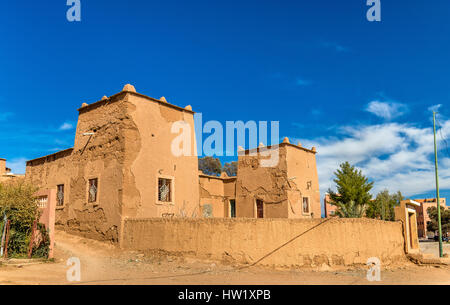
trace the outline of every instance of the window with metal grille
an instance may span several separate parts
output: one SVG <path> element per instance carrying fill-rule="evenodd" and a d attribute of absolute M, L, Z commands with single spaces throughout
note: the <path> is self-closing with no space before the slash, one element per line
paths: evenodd
<path fill-rule="evenodd" d="M 88 200 L 89 203 L 92 203 L 97 201 L 98 189 L 98 179 L 96 178 L 89 180 Z"/>
<path fill-rule="evenodd" d="M 57 206 L 63 206 L 64 204 L 64 186 L 62 183 L 61 185 L 57 185 Z"/>
<path fill-rule="evenodd" d="M 161 178 L 159 178 L 158 181 L 158 200 L 162 202 L 171 202 L 172 200 L 172 196 L 171 191 L 172 193 L 171 182 L 172 182 L 171 179 Z"/>
<path fill-rule="evenodd" d="M 39 208 L 44 209 L 47 207 L 48 200 L 48 196 L 41 196 L 37 198 L 37 204 Z"/>
<path fill-rule="evenodd" d="M 303 213 L 308 214 L 310 212 L 309 199 L 308 197 L 303 197 Z"/>
<path fill-rule="evenodd" d="M 204 204 L 202 207 L 202 209 L 203 217 L 208 218 L 212 217 L 213 213 L 212 205 L 210 204 Z"/>

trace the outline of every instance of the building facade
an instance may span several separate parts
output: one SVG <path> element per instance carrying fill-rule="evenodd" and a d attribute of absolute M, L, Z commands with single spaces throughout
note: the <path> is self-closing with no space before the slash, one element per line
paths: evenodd
<path fill-rule="evenodd" d="M 20 178 L 19 179 L 24 177 L 24 175 L 19 175 L 12 173 L 11 169 L 7 167 L 6 166 L 6 162 L 7 160 L 3 158 L 0 158 L 0 182 L 7 182 L 15 180 L 18 178 Z"/>
<path fill-rule="evenodd" d="M 413 199 L 421 205 L 416 207 L 417 215 L 417 222 L 418 232 L 419 238 L 429 238 L 434 237 L 435 232 L 429 232 L 427 229 L 427 223 L 430 219 L 427 209 L 431 207 L 437 207 L 437 198 L 429 198 L 427 199 Z M 446 204 L 446 198 L 440 198 L 440 205 L 446 209 L 450 208 Z"/>
<path fill-rule="evenodd" d="M 336 215 L 337 207 L 336 205 L 331 204 L 330 198 L 329 194 L 325 194 L 323 203 L 324 207 L 324 217 L 327 218 L 332 217 Z"/>
<path fill-rule="evenodd" d="M 127 84 L 121 92 L 91 104 L 84 103 L 80 109 L 74 143 L 74 147 L 50 155 L 27 161 L 26 180 L 43 189 L 57 189 L 56 226 L 70 232 L 92 238 L 120 243 L 124 218 L 137 219 L 167 217 L 249 217 L 320 218 L 320 199 L 315 154 L 315 149 L 308 149 L 285 142 L 279 145 L 280 158 L 276 165 L 269 169 L 261 166 L 260 148 L 239 154 L 238 177 L 209 176 L 199 172 L 195 141 L 194 114 L 190 105 L 183 108 L 168 103 L 164 98 L 156 99 L 137 93 L 133 86 Z M 190 153 L 177 156 L 173 151 L 173 141 L 177 135 L 173 133 L 173 125 L 180 122 L 189 129 Z"/>

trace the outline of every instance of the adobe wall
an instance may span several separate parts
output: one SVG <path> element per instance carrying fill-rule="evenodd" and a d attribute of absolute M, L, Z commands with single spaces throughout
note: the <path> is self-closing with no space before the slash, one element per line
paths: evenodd
<path fill-rule="evenodd" d="M 316 158 L 315 154 L 309 150 L 303 149 L 293 145 L 286 145 L 287 155 L 287 176 L 289 180 L 290 188 L 288 189 L 289 209 L 288 207 L 289 218 L 321 218 L 321 210 L 319 184 L 318 174 L 316 164 Z M 310 213 L 303 213 L 303 197 L 308 197 L 310 202 Z"/>
<path fill-rule="evenodd" d="M 255 204 L 256 199 L 264 200 L 264 218 L 288 218 L 288 198 L 286 190 L 288 188 L 286 156 L 286 147 L 280 145 L 279 150 L 279 161 L 277 166 L 273 167 L 260 167 L 260 160 L 264 157 L 259 154 L 252 156 L 248 150 L 245 155 L 238 155 L 238 172 L 236 184 L 236 213 L 237 217 L 246 217 L 251 218 L 256 217 Z"/>
<path fill-rule="evenodd" d="M 124 239 L 121 245 L 125 249 L 144 250 L 161 250 L 192 255 L 203 258 L 228 261 L 232 260 L 242 263 L 251 263 L 256 261 L 293 238 L 323 221 L 319 219 L 248 219 L 244 218 L 224 219 L 211 218 L 209 219 L 126 219 L 124 225 Z M 368 257 L 379 257 L 383 266 L 401 262 L 405 260 L 402 226 L 401 222 L 387 222 L 369 219 L 339 219 L 335 218 L 328 221 L 290 243 L 263 260 L 258 264 L 279 267 L 340 267 L 366 264 Z"/>
<path fill-rule="evenodd" d="M 6 174 L 6 160 L 2 158 L 0 158 L 0 176 Z"/>
<path fill-rule="evenodd" d="M 63 207 L 57 207 L 56 214 L 56 227 L 72 233 L 95 239 L 103 240 L 118 241 L 121 222 L 121 216 L 123 177 L 124 151 L 125 147 L 124 130 L 135 130 L 134 124 L 127 115 L 128 104 L 124 100 L 125 93 L 113 96 L 108 100 L 82 107 L 79 111 L 79 115 L 74 148 L 49 156 L 27 162 L 26 180 L 43 189 L 55 189 L 58 184 L 65 184 L 65 203 Z M 96 203 L 88 203 L 88 181 L 92 178 L 98 178 L 98 194 Z M 89 132 L 94 132 L 93 137 L 82 135 Z"/>
<path fill-rule="evenodd" d="M 224 195 L 224 185 L 223 180 L 218 177 L 212 177 L 199 175 L 199 185 L 200 207 L 200 216 L 203 216 L 202 210 L 205 205 L 211 205 L 212 209 L 212 213 L 211 217 L 228 217 L 228 214 L 226 210 L 227 201 Z"/>
<path fill-rule="evenodd" d="M 127 98 L 129 103 L 133 106 L 128 114 L 138 130 L 135 135 L 127 137 L 125 153 L 125 168 L 126 174 L 123 191 L 123 216 L 134 217 L 160 217 L 167 215 L 186 217 L 195 217 L 200 214 L 199 207 L 198 170 L 198 160 L 196 152 L 194 123 L 193 112 L 170 104 L 135 93 L 129 93 Z M 171 132 L 173 123 L 183 121 L 190 127 L 191 135 L 191 156 L 175 156 L 172 151 L 172 141 L 179 135 Z M 168 178 L 173 180 L 173 203 L 164 203 L 158 202 L 158 178 Z"/>
<path fill-rule="evenodd" d="M 235 183 L 236 179 L 227 177 L 217 177 L 200 174 L 199 177 L 199 185 L 200 207 L 201 212 L 204 205 L 209 205 L 208 204 L 212 206 L 212 217 L 230 217 L 230 212 L 229 199 L 235 199 Z M 202 212 L 199 216 L 204 216 Z"/>

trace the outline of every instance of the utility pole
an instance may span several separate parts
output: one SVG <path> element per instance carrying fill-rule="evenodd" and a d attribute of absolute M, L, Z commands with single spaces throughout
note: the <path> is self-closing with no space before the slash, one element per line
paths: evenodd
<path fill-rule="evenodd" d="M 436 185 L 437 205 L 438 228 L 439 232 L 439 256 L 443 258 L 443 254 L 442 233 L 441 221 L 440 204 L 439 186 L 438 167 L 437 151 L 436 134 L 436 112 L 433 111 L 433 120 L 434 142 L 435 164 Z"/>

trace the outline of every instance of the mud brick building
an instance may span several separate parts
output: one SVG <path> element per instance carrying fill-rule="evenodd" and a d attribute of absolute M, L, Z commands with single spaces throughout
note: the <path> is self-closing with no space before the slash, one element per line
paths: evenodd
<path fill-rule="evenodd" d="M 123 224 L 126 219 L 202 217 L 297 218 L 320 218 L 320 198 L 315 153 L 315 148 L 309 149 L 289 143 L 287 138 L 278 146 L 279 160 L 274 167 L 262 167 L 261 162 L 266 156 L 261 153 L 262 147 L 240 152 L 238 158 L 238 177 L 209 176 L 199 172 L 195 141 L 194 115 L 191 106 L 179 107 L 168 103 L 165 98 L 155 99 L 136 92 L 132 85 L 126 85 L 121 92 L 91 104 L 84 103 L 79 110 L 74 147 L 50 155 L 27 161 L 26 180 L 43 189 L 57 189 L 56 226 L 67 231 L 92 238 L 117 242 L 122 240 Z M 191 155 L 174 156 L 171 149 L 172 141 L 177 135 L 172 132 L 173 123 L 182 121 L 191 129 Z"/>
<path fill-rule="evenodd" d="M 3 158 L 0 158 L 0 182 L 9 182 L 15 180 L 24 178 L 23 177 L 23 175 L 19 175 L 15 174 L 12 173 L 10 168 L 6 167 L 6 162 L 7 160 Z"/>

